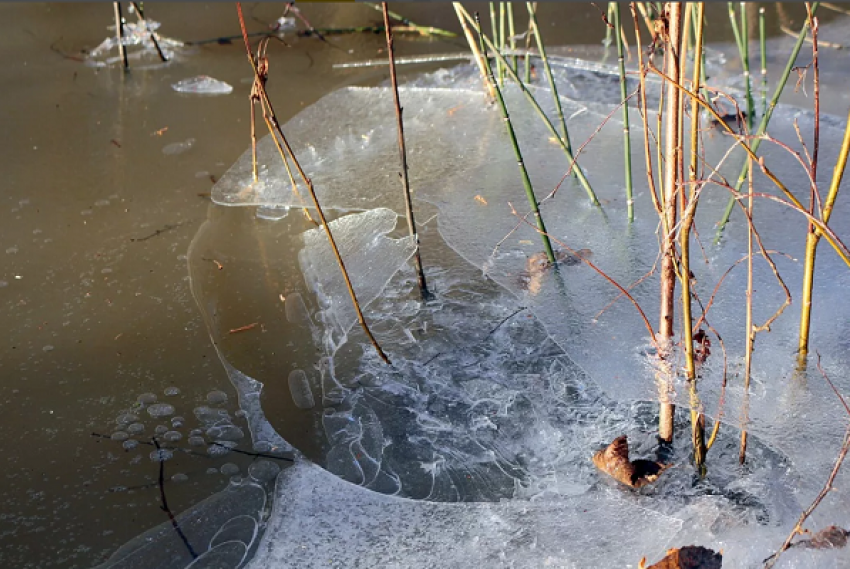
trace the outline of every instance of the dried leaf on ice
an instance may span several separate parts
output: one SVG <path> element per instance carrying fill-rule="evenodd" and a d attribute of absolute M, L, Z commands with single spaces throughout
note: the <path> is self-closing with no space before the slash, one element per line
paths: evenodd
<path fill-rule="evenodd" d="M 623 435 L 614 440 L 611 444 L 596 453 L 593 457 L 593 462 L 598 469 L 614 478 L 620 482 L 634 488 L 640 488 L 654 482 L 662 472 L 671 466 L 648 460 L 629 461 L 629 450 L 627 436 Z"/>
<path fill-rule="evenodd" d="M 639 569 L 720 569 L 722 565 L 722 554 L 701 546 L 685 546 L 681 548 L 668 550 L 667 555 L 659 562 L 649 567 L 645 567 L 645 559 L 641 560 L 639 565 Z"/>
<path fill-rule="evenodd" d="M 533 294 L 537 294 L 540 289 L 543 276 L 547 270 L 554 265 L 549 263 L 545 252 L 539 252 L 528 258 L 526 265 L 526 269 L 519 274 L 519 281 L 520 287 L 527 290 Z M 582 259 L 586 259 L 592 256 L 592 251 L 589 249 L 582 249 L 575 252 L 575 254 L 560 250 L 555 252 L 556 264 L 561 264 L 567 266 L 571 266 L 579 264 Z"/>
<path fill-rule="evenodd" d="M 847 545 L 849 532 L 840 527 L 832 525 L 825 528 L 814 534 L 811 538 L 798 541 L 792 545 L 810 549 L 820 549 L 841 548 Z"/>

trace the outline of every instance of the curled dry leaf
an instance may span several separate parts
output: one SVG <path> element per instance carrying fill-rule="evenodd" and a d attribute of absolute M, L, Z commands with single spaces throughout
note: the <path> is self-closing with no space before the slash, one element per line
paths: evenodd
<path fill-rule="evenodd" d="M 840 527 L 832 525 L 825 528 L 814 534 L 811 538 L 807 539 L 801 540 L 793 544 L 794 547 L 801 547 L 811 549 L 821 549 L 842 548 L 847 545 L 849 532 Z"/>
<path fill-rule="evenodd" d="M 623 435 L 614 440 L 611 444 L 596 453 L 593 457 L 594 464 L 597 468 L 625 485 L 635 488 L 640 488 L 657 480 L 661 473 L 672 465 L 641 459 L 633 461 L 629 461 L 629 450 L 627 436 Z"/>
<path fill-rule="evenodd" d="M 528 258 L 525 270 L 519 273 L 518 279 L 520 287 L 528 291 L 532 294 L 537 294 L 541 288 L 543 275 L 554 265 L 549 263 L 545 252 L 539 252 Z M 573 266 L 581 263 L 581 259 L 586 259 L 592 257 L 592 251 L 589 249 L 580 249 L 574 254 L 559 250 L 555 252 L 556 264 L 567 266 Z"/>
<path fill-rule="evenodd" d="M 668 550 L 667 554 L 661 561 L 648 567 L 645 564 L 646 560 L 642 559 L 639 565 L 639 569 L 720 569 L 722 565 L 722 554 L 701 546 L 685 546 L 681 548 Z"/>

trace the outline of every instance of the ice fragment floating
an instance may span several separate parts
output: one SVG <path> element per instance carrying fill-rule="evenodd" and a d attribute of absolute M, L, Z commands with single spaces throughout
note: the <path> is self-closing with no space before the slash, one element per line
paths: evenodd
<path fill-rule="evenodd" d="M 205 75 L 195 77 L 182 80 L 172 85 L 173 90 L 182 93 L 213 95 L 220 95 L 232 93 L 233 87 L 227 83 Z"/>

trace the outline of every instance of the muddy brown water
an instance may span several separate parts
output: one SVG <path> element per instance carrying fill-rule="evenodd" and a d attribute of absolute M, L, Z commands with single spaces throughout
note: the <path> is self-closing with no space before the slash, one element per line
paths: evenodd
<path fill-rule="evenodd" d="M 204 221 L 211 216 L 231 216 L 206 243 L 221 255 L 220 306 L 238 306 L 223 326 L 237 327 L 260 321 L 251 341 L 227 338 L 242 370 L 259 378 L 279 377 L 280 383 L 265 400 L 266 414 L 287 439 L 309 448 L 321 444 L 321 434 L 299 421 L 280 400 L 291 365 L 280 346 L 288 341 L 282 306 L 266 301 L 247 302 L 297 278 L 295 252 L 276 251 L 275 277 L 267 283 L 244 283 L 238 277 L 239 251 L 249 251 L 255 241 L 240 232 L 251 225 L 253 211 L 220 210 L 208 201 L 210 186 L 248 146 L 248 100 L 251 72 L 240 44 L 210 43 L 186 50 L 168 65 L 122 70 L 117 67 L 95 69 L 80 62 L 83 51 L 92 49 L 107 36 L 112 13 L 109 4 L 0 4 L 0 74 L 2 109 L 0 221 L 0 305 L 6 332 L 0 344 L 4 477 L 0 500 L 0 567 L 89 567 L 105 560 L 118 546 L 147 529 L 166 521 L 157 484 L 159 465 L 149 459 L 150 446 L 126 451 L 121 443 L 92 434 L 111 435 L 121 412 L 132 411 L 138 395 L 152 393 L 186 419 L 178 429 L 185 435 L 197 425 L 191 410 L 224 392 L 229 400 L 210 404 L 236 413 L 235 394 L 218 360 L 188 283 L 187 247 Z M 272 45 L 270 92 L 282 123 L 328 92 L 349 84 L 374 84 L 387 79 L 387 69 L 334 70 L 332 64 L 383 57 L 383 35 L 365 33 L 301 39 L 287 36 L 289 47 Z M 228 480 L 219 470 L 229 461 L 244 471 L 251 457 L 178 456 L 166 463 L 168 503 L 175 513 L 222 489 Z M 184 40 L 205 40 L 239 33 L 233 4 L 155 4 L 148 6 L 148 17 L 163 23 L 161 34 Z M 583 4 L 542 4 L 539 14 L 549 45 L 598 45 L 605 31 L 597 8 Z M 316 27 L 378 25 L 381 14 L 365 6 L 303 4 L 300 8 Z M 449 4 L 398 4 L 394 8 L 417 23 L 460 31 Z M 175 93 L 170 84 L 203 73 L 234 85 L 230 96 L 202 97 Z M 419 39 L 397 36 L 398 56 L 455 52 L 466 49 L 462 39 Z M 245 6 L 250 31 L 259 31 L 281 15 L 281 5 L 249 4 Z M 780 21 L 799 25 L 800 5 L 769 6 L 770 34 L 777 35 Z M 725 6 L 709 6 L 711 38 L 719 41 L 731 38 Z M 143 409 L 137 414 L 145 430 L 136 438 L 148 441 L 158 423 L 173 428 L 170 417 L 152 418 Z M 185 153 L 165 154 L 162 148 L 191 139 L 195 142 Z M 187 475 L 184 482 L 169 481 L 177 472 Z M 424 68 L 405 67 L 402 73 L 414 73 Z M 166 395 L 166 388 L 178 388 L 179 395 Z M 470 7 L 487 12 L 484 4 Z"/>

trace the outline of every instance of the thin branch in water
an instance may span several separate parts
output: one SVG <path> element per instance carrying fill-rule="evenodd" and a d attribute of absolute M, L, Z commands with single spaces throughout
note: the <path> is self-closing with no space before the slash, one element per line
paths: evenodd
<path fill-rule="evenodd" d="M 387 10 L 387 14 L 393 19 L 401 23 L 405 26 L 425 37 L 434 36 L 453 37 L 457 37 L 456 33 L 445 30 L 428 26 L 421 26 L 415 23 L 403 16 L 394 12 Z M 386 3 L 379 4 L 366 2 L 365 4 L 377 11 L 384 12 Z M 390 25 L 385 18 L 385 28 L 389 29 Z"/>
<path fill-rule="evenodd" d="M 164 476 L 165 461 L 163 457 L 159 455 L 159 472 L 158 485 L 160 492 L 161 503 L 160 507 L 168 516 L 174 529 L 189 552 L 193 559 L 197 559 L 198 556 L 180 526 L 168 505 L 165 491 Z M 151 440 L 160 454 L 162 450 L 156 437 Z"/>

